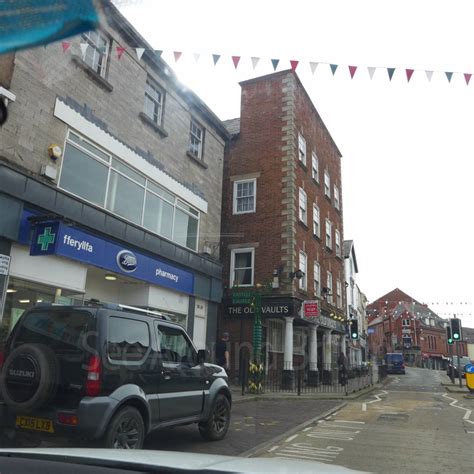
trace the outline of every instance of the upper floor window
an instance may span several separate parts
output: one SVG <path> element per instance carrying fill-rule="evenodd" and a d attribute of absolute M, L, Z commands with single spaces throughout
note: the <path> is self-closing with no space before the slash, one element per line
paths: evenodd
<path fill-rule="evenodd" d="M 300 251 L 299 256 L 299 271 L 300 269 L 302 273 L 303 271 L 303 276 L 298 281 L 299 289 L 305 291 L 307 290 L 307 254 L 302 251 Z"/>
<path fill-rule="evenodd" d="M 319 207 L 315 204 L 313 204 L 313 234 L 318 237 L 320 237 L 320 214 Z"/>
<path fill-rule="evenodd" d="M 312 177 L 315 181 L 319 182 L 319 161 L 317 156 L 315 152 L 313 152 L 312 155 Z"/>
<path fill-rule="evenodd" d="M 342 257 L 341 256 L 341 240 L 340 233 L 338 229 L 336 229 L 335 232 L 335 246 L 336 256 Z"/>
<path fill-rule="evenodd" d="M 159 86 L 150 79 L 148 79 L 146 83 L 145 94 L 144 113 L 156 124 L 161 126 L 162 122 L 163 102 L 163 93 Z"/>
<path fill-rule="evenodd" d="M 336 283 L 336 292 L 337 300 L 336 300 L 338 309 L 339 308 L 342 308 L 342 285 L 340 280 L 338 279 Z"/>
<path fill-rule="evenodd" d="M 300 134 L 298 136 L 298 149 L 299 159 L 305 166 L 306 164 L 306 141 L 304 137 Z"/>
<path fill-rule="evenodd" d="M 307 224 L 307 196 L 305 192 L 302 188 L 299 188 L 299 219 L 305 224 Z"/>
<path fill-rule="evenodd" d="M 314 287 L 314 295 L 320 297 L 321 295 L 321 281 L 320 266 L 319 264 L 316 260 L 314 263 L 313 273 Z"/>
<path fill-rule="evenodd" d="M 142 226 L 178 244 L 195 251 L 197 248 L 200 213 L 173 194 L 163 188 L 112 155 L 74 132 L 69 131 L 65 148 L 59 183 L 60 187 L 92 203 L 107 209 L 131 222 Z"/>
<path fill-rule="evenodd" d="M 326 243 L 326 247 L 332 249 L 332 224 L 330 220 L 328 219 L 326 219 Z"/>
<path fill-rule="evenodd" d="M 190 135 L 189 152 L 196 158 L 202 160 L 203 156 L 203 151 L 204 131 L 203 127 L 199 125 L 195 120 L 191 120 L 190 129 Z"/>
<path fill-rule="evenodd" d="M 85 63 L 98 74 L 103 77 L 105 77 L 109 45 L 109 41 L 104 35 L 97 31 L 92 30 L 82 34 L 82 38 L 87 45 L 83 58 Z"/>
<path fill-rule="evenodd" d="M 334 205 L 336 209 L 340 210 L 340 198 L 339 189 L 335 184 L 334 186 L 334 191 L 333 189 L 334 195 Z"/>
<path fill-rule="evenodd" d="M 327 299 L 328 303 L 332 304 L 333 302 L 333 286 L 332 273 L 329 271 L 327 271 L 327 284 L 326 282 L 327 290 Z"/>
<path fill-rule="evenodd" d="M 233 214 L 238 214 L 251 213 L 255 212 L 256 208 L 256 179 L 246 180 L 234 181 L 233 198 Z"/>
<path fill-rule="evenodd" d="M 324 175 L 324 191 L 326 196 L 331 197 L 330 177 L 327 170 L 325 170 Z"/>
<path fill-rule="evenodd" d="M 233 249 L 231 252 L 230 286 L 253 286 L 254 282 L 254 258 L 255 248 L 243 248 L 241 249 Z"/>
<path fill-rule="evenodd" d="M 410 326 L 410 320 L 408 319 L 403 319 L 402 321 L 402 325 L 405 326 Z"/>

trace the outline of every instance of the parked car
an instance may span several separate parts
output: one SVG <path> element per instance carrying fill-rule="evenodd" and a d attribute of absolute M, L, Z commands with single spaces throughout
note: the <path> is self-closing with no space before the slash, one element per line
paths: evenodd
<path fill-rule="evenodd" d="M 405 367 L 403 355 L 402 353 L 387 353 L 384 358 L 387 369 L 387 374 L 394 374 L 396 373 L 401 374 L 405 374 Z"/>
<path fill-rule="evenodd" d="M 202 436 L 208 440 L 219 440 L 225 437 L 230 423 L 231 396 L 226 373 L 221 367 L 205 363 L 206 351 L 197 351 L 184 329 L 161 314 L 118 305 L 98 304 L 79 306 L 59 306 L 42 304 L 24 313 L 7 340 L 3 366 L 0 376 L 0 424 L 10 439 L 28 432 L 41 438 L 58 436 L 111 448 L 140 449 L 147 434 L 161 427 L 196 423 Z"/>
<path fill-rule="evenodd" d="M 459 378 L 459 371 L 458 367 L 462 368 L 461 369 L 461 377 L 465 379 L 465 366 L 471 362 L 470 358 L 463 356 L 459 358 L 459 367 L 458 364 L 458 356 L 451 356 L 447 368 L 447 375 L 451 377 L 451 371 L 453 371 L 453 378 Z"/>

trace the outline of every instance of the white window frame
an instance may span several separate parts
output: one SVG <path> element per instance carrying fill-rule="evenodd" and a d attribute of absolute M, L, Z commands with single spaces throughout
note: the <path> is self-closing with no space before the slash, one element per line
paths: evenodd
<path fill-rule="evenodd" d="M 324 191 L 326 196 L 330 198 L 331 196 L 331 183 L 330 176 L 328 170 L 325 170 L 324 175 Z"/>
<path fill-rule="evenodd" d="M 312 155 L 312 177 L 315 181 L 319 183 L 319 160 L 316 153 L 313 150 Z"/>
<path fill-rule="evenodd" d="M 335 246 L 336 256 L 341 257 L 341 240 L 340 233 L 338 229 L 335 229 Z"/>
<path fill-rule="evenodd" d="M 326 286 L 328 290 L 327 297 L 327 301 L 329 304 L 333 304 L 333 288 L 332 273 L 329 271 L 327 271 L 327 279 Z"/>
<path fill-rule="evenodd" d="M 249 247 L 247 248 L 239 248 L 231 250 L 231 257 L 230 280 L 230 287 L 234 287 L 235 271 L 235 255 L 241 253 L 251 253 L 251 284 L 242 284 L 238 287 L 250 287 L 254 286 L 255 259 L 255 247 Z"/>
<path fill-rule="evenodd" d="M 334 185 L 333 194 L 334 192 L 334 205 L 337 210 L 340 210 L 340 195 L 338 186 Z"/>
<path fill-rule="evenodd" d="M 336 294 L 337 300 L 336 298 L 337 306 L 338 308 L 342 308 L 342 285 L 340 280 L 338 279 L 337 278 L 336 287 Z"/>
<path fill-rule="evenodd" d="M 162 125 L 163 115 L 164 96 L 164 92 L 162 88 L 149 76 L 146 81 L 145 93 L 144 112 L 146 116 L 156 124 L 160 126 Z M 154 113 L 152 117 L 148 114 L 145 106 L 146 104 L 146 100 L 148 100 L 154 104 L 155 110 L 158 109 L 157 116 L 155 120 Z M 159 95 L 160 99 L 158 101 L 156 97 L 152 97 L 148 92 L 147 86 L 149 87 Z"/>
<path fill-rule="evenodd" d="M 320 238 L 321 232 L 320 216 L 320 212 L 319 207 L 315 204 L 313 204 L 313 235 L 314 235 Z"/>
<path fill-rule="evenodd" d="M 306 193 L 303 188 L 299 187 L 299 217 L 300 221 L 304 223 L 306 226 L 307 222 L 307 197 Z"/>
<path fill-rule="evenodd" d="M 81 39 L 88 44 L 85 56 L 86 56 L 88 51 L 93 50 L 94 54 L 94 59 L 96 55 L 102 56 L 102 60 L 100 68 L 100 71 L 96 71 L 89 63 L 85 61 L 85 57 L 83 59 L 85 64 L 101 76 L 105 78 L 106 74 L 108 58 L 109 51 L 110 45 L 110 41 L 108 37 L 98 30 L 93 30 L 86 32 L 82 33 Z M 105 41 L 105 51 L 102 53 L 96 43 L 90 36 L 94 33 Z"/>
<path fill-rule="evenodd" d="M 331 221 L 327 218 L 326 217 L 325 224 L 325 239 L 326 247 L 329 247 L 327 248 L 332 249 L 332 225 Z"/>
<path fill-rule="evenodd" d="M 195 119 L 191 118 L 190 124 L 189 147 L 188 152 L 195 158 L 202 161 L 204 153 L 203 154 L 204 148 L 204 138 L 205 130 L 203 126 Z M 197 154 L 192 141 L 193 138 L 199 142 L 197 148 Z M 193 129 L 193 127 L 201 131 L 201 137 L 198 136 Z"/>
<path fill-rule="evenodd" d="M 301 251 L 299 253 L 299 270 L 301 270 L 304 274 L 302 278 L 298 280 L 298 288 L 303 291 L 307 291 L 307 256 L 305 252 Z"/>
<path fill-rule="evenodd" d="M 298 158 L 306 167 L 306 141 L 302 134 L 300 132 L 298 135 Z"/>
<path fill-rule="evenodd" d="M 318 297 L 322 296 L 321 295 L 321 268 L 319 262 L 315 261 L 314 260 L 313 269 L 313 281 L 314 295 Z"/>
<path fill-rule="evenodd" d="M 241 214 L 256 213 L 256 178 L 252 179 L 236 180 L 233 185 L 233 214 L 236 215 Z M 253 183 L 253 209 L 249 210 L 242 211 L 238 211 L 238 198 L 237 193 L 239 184 L 243 184 L 245 183 Z M 252 197 L 250 196 L 242 196 L 245 197 Z"/>

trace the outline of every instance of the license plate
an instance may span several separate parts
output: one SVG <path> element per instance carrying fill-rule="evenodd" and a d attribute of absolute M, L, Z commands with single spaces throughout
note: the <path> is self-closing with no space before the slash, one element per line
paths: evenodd
<path fill-rule="evenodd" d="M 53 424 L 51 420 L 33 417 L 25 416 L 16 416 L 16 426 L 25 429 L 45 432 L 54 433 Z"/>

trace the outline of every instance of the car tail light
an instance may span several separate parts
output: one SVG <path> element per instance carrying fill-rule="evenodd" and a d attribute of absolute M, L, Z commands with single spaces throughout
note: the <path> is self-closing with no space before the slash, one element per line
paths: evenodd
<path fill-rule="evenodd" d="M 100 357 L 95 355 L 90 357 L 89 362 L 87 369 L 87 377 L 85 387 L 86 395 L 91 397 L 98 396 L 101 390 L 101 374 L 102 370 Z"/>
<path fill-rule="evenodd" d="M 67 413 L 58 413 L 57 417 L 57 421 L 62 424 L 76 426 L 78 425 L 78 417 L 75 415 Z"/>

